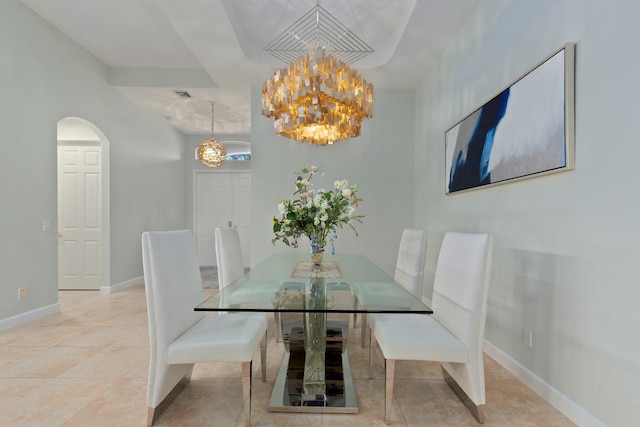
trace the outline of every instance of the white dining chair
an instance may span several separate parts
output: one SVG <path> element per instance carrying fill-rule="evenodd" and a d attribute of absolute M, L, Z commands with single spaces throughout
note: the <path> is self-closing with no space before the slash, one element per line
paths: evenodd
<path fill-rule="evenodd" d="M 237 228 L 233 227 L 215 228 L 214 235 L 219 286 L 220 291 L 245 274 L 245 270 L 242 253 L 240 238 Z M 235 313 L 243 316 L 256 318 L 264 323 L 265 327 L 268 327 L 268 313 Z"/>
<path fill-rule="evenodd" d="M 385 359 L 385 422 L 390 424 L 395 364 L 396 360 L 440 361 L 445 380 L 472 412 L 480 423 L 484 423 L 485 385 L 482 347 L 484 336 L 487 306 L 487 298 L 490 281 L 492 258 L 492 237 L 486 234 L 474 234 L 449 232 L 444 236 L 437 263 L 432 301 L 433 315 L 412 314 L 408 315 L 387 315 L 379 317 L 372 326 L 369 375 L 371 379 L 376 340 Z"/>
<path fill-rule="evenodd" d="M 240 277 L 245 273 L 241 246 L 239 234 L 237 228 L 233 227 L 215 228 L 215 246 L 218 276 L 219 289 L 223 289 Z"/>
<path fill-rule="evenodd" d="M 419 300 L 422 298 L 422 293 L 424 269 L 426 258 L 426 248 L 427 236 L 425 230 L 410 229 L 406 229 L 402 232 L 397 258 L 394 279 Z M 372 306 L 385 304 L 385 300 L 388 296 L 388 284 L 372 284 L 368 287 L 367 292 L 356 293 L 357 303 Z M 361 344 L 364 349 L 366 338 L 366 334 L 370 331 L 370 327 L 367 323 L 375 322 L 379 316 L 383 316 L 386 314 L 363 314 L 361 322 Z M 354 312 L 354 325 L 357 320 L 356 314 Z"/>
<path fill-rule="evenodd" d="M 225 314 L 209 316 L 193 310 L 204 298 L 197 256 L 192 233 L 188 230 L 147 232 L 142 234 L 142 253 L 150 337 L 150 358 L 147 393 L 148 416 L 146 425 L 151 426 L 161 411 L 189 381 L 194 363 L 204 362 L 231 361 L 241 362 L 245 418 L 245 424 L 249 427 L 251 420 L 251 395 L 252 361 L 255 352 L 259 346 L 261 355 L 262 380 L 266 381 L 266 326 L 258 319 Z"/>

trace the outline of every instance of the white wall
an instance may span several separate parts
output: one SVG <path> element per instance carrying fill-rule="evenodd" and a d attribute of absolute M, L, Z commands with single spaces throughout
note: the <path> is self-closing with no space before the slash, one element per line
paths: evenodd
<path fill-rule="evenodd" d="M 181 228 L 185 226 L 185 170 L 182 136 L 169 127 L 162 119 L 135 106 L 107 84 L 109 68 L 51 26 L 16 0 L 2 0 L 0 6 L 0 72 L 3 95 L 0 99 L 0 230 L 0 321 L 57 303 L 57 238 L 55 226 L 51 232 L 42 232 L 42 220 L 48 219 L 57 224 L 56 165 L 57 121 L 70 116 L 82 118 L 96 125 L 110 142 L 111 236 L 111 261 L 110 278 L 113 285 L 142 276 L 140 234 L 147 229 Z M 28 299 L 17 301 L 17 288 L 28 287 Z"/>
<path fill-rule="evenodd" d="M 638 112 L 640 60 L 638 53 L 640 3 L 627 1 L 571 0 L 542 0 L 533 2 L 494 0 L 481 2 L 462 33 L 453 42 L 417 94 L 416 123 L 416 224 L 429 230 L 426 295 L 430 295 L 437 253 L 444 231 L 455 230 L 492 233 L 495 237 L 494 274 L 489 300 L 486 336 L 489 341 L 599 419 L 612 426 L 638 425 L 637 399 L 640 394 L 640 340 L 637 327 L 640 322 L 640 271 L 637 264 L 640 251 L 640 199 L 638 195 L 640 143 L 640 122 L 634 117 Z M 576 41 L 576 167 L 575 171 L 448 196 L 444 195 L 444 132 L 567 41 Z M 533 331 L 533 349 L 522 345 L 522 327 Z"/>
<path fill-rule="evenodd" d="M 277 241 L 275 248 L 272 244 L 272 217 L 277 214 L 277 204 L 281 198 L 291 199 L 295 190 L 295 174 L 301 167 L 314 165 L 322 167 L 326 173 L 322 183 L 329 188 L 336 179 L 345 179 L 358 186 L 360 196 L 364 199 L 357 211 L 366 216 L 363 224 L 357 224 L 359 238 L 349 229 L 341 230 L 335 243 L 336 253 L 364 253 L 391 275 L 394 271 L 397 251 L 402 229 L 413 226 L 413 190 L 414 164 L 413 160 L 414 120 L 413 111 L 415 99 L 414 91 L 402 90 L 376 90 L 374 97 L 374 117 L 363 121 L 361 136 L 322 147 L 287 139 L 276 135 L 273 130 L 273 121 L 261 115 L 261 90 L 253 89 L 252 94 L 252 223 L 251 260 L 254 265 L 276 251 L 289 250 L 281 243 Z M 302 240 L 300 251 L 309 251 L 308 243 Z"/>

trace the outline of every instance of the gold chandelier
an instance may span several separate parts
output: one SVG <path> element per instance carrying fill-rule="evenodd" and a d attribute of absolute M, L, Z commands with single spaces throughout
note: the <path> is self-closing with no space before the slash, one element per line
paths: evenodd
<path fill-rule="evenodd" d="M 278 71 L 263 84 L 262 114 L 274 120 L 274 129 L 277 134 L 289 138 L 318 145 L 327 145 L 339 140 L 360 136 L 362 119 L 372 117 L 373 95 L 373 85 L 364 80 L 359 72 L 349 67 L 346 61 L 354 61 L 374 51 L 318 4 L 272 42 L 265 50 L 280 59 L 299 58 L 300 52 L 307 51 L 302 58 L 294 60 L 285 68 Z M 309 42 L 304 39 L 310 36 L 315 37 L 315 48 L 308 50 Z"/>
<path fill-rule="evenodd" d="M 198 159 L 205 165 L 209 167 L 218 167 L 225 163 L 227 152 L 223 144 L 222 144 L 214 138 L 214 104 L 212 101 L 211 106 L 212 110 L 211 127 L 211 138 L 203 141 L 199 146 L 197 152 Z"/>

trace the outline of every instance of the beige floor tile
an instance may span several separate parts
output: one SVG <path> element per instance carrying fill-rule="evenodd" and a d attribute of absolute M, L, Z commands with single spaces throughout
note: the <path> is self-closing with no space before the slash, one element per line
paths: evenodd
<path fill-rule="evenodd" d="M 408 426 L 469 426 L 480 425 L 466 407 L 443 380 L 395 380 L 394 393 Z"/>
<path fill-rule="evenodd" d="M 43 347 L 61 345 L 64 341 L 80 335 L 91 328 L 86 325 L 70 326 L 60 324 L 49 326 L 34 327 L 30 326 L 21 328 L 19 335 L 14 336 L 12 340 L 8 341 L 3 345 L 12 346 L 32 346 Z"/>
<path fill-rule="evenodd" d="M 21 336 L 25 332 L 23 332 L 28 326 L 23 325 L 1 331 L 0 332 L 0 346 L 4 346 L 9 344 L 12 341 Z"/>
<path fill-rule="evenodd" d="M 95 427 L 128 426 L 144 426 L 146 422 L 147 411 L 146 406 L 146 394 L 140 391 L 146 389 L 146 378 L 136 378 L 132 379 L 123 379 L 119 380 L 97 398 L 88 403 L 80 410 L 61 425 L 65 427 L 84 427 L 88 426 Z"/>
<path fill-rule="evenodd" d="M 116 341 L 121 340 L 123 336 L 125 337 L 129 335 L 129 330 L 127 329 L 125 333 L 122 327 L 108 326 L 97 326 L 84 330 L 83 332 L 61 342 L 60 345 L 71 347 L 96 347 L 115 346 Z"/>
<path fill-rule="evenodd" d="M 59 426 L 72 416 L 82 407 L 99 396 L 116 381 L 112 379 L 105 379 L 99 380 L 82 378 L 68 379 L 58 379 L 47 381 L 44 387 L 34 390 L 12 404 L 2 408 L 2 425 L 14 427 Z"/>
<path fill-rule="evenodd" d="M 149 341 L 144 287 L 140 285 L 111 295 L 93 291 L 65 291 L 59 293 L 62 312 L 0 333 L 0 426 L 20 427 L 143 426 L 146 418 L 146 387 L 149 359 Z M 267 381 L 262 383 L 258 351 L 254 356 L 252 426 L 349 426 L 384 426 L 384 364 L 381 352 L 376 348 L 373 380 L 368 379 L 368 347 L 360 348 L 360 327 L 351 330 L 348 339 L 348 350 L 359 406 L 359 414 L 303 414 L 268 412 L 268 403 L 284 352 L 283 343 L 276 343 L 274 317 L 270 316 L 267 355 Z M 195 366 L 191 382 L 157 420 L 155 426 L 244 426 L 240 363 L 202 363 Z M 445 383 L 438 363 L 399 361 L 397 365 L 392 424 L 396 426 L 477 426 L 475 419 Z M 570 421 L 520 382 L 491 358 L 485 356 L 487 385 L 486 426 L 573 426 Z M 205 290 L 203 297 L 213 294 L 216 290 Z"/>
<path fill-rule="evenodd" d="M 150 360 L 149 349 L 137 348 L 136 357 L 130 361 L 131 362 L 127 365 L 130 369 L 122 378 L 148 378 L 149 364 Z M 146 389 L 146 383 L 145 385 L 145 391 Z"/>
<path fill-rule="evenodd" d="M 62 308 L 60 312 L 40 318 L 27 324 L 30 327 L 65 326 L 84 326 L 81 324 L 73 324 L 73 319 L 87 312 L 87 308 L 82 306 L 76 306 L 72 307 L 68 307 Z"/>
<path fill-rule="evenodd" d="M 122 333 L 122 328 L 120 328 L 121 333 L 116 339 L 113 344 L 114 346 L 121 347 L 143 347 L 148 348 L 150 344 L 149 334 L 149 330 L 145 323 L 145 326 L 132 326 L 130 325 L 126 327 L 126 333 Z"/>
<path fill-rule="evenodd" d="M 78 363 L 73 367 L 65 371 L 61 376 L 67 378 L 112 378 L 117 379 L 122 378 L 128 375 L 137 364 L 148 363 L 148 352 L 145 348 L 125 347 L 105 347 Z M 81 350 L 82 348 L 76 349 Z"/>
<path fill-rule="evenodd" d="M 54 378 L 59 376 L 72 369 L 97 353 L 99 349 L 93 348 L 53 347 L 39 347 L 40 355 L 24 359 L 7 369 L 2 371 L 2 377 L 7 378 Z"/>
<path fill-rule="evenodd" d="M 28 394 L 38 389 L 44 388 L 51 379 L 45 378 L 0 378 L 0 425 L 2 425 L 3 416 L 1 415 L 7 412 L 2 408 L 8 407 L 21 400 Z"/>
<path fill-rule="evenodd" d="M 154 426 L 160 427 L 189 426 L 234 426 L 241 414 L 243 403 L 241 378 L 232 379 L 225 378 L 213 380 L 191 381 L 164 412 L 160 414 Z"/>
<path fill-rule="evenodd" d="M 486 382 L 487 405 L 485 413 L 488 421 L 494 426 L 536 426 L 540 425 L 558 427 L 573 426 L 574 424 L 567 418 L 519 381 L 512 377 L 508 378 L 501 377 L 497 378 L 489 377 Z"/>
<path fill-rule="evenodd" d="M 37 347 L 25 347 L 3 346 L 0 352 L 0 373 L 2 373 L 2 377 L 6 377 L 6 373 L 14 366 L 32 358 L 36 359 L 42 356 L 42 349 Z"/>

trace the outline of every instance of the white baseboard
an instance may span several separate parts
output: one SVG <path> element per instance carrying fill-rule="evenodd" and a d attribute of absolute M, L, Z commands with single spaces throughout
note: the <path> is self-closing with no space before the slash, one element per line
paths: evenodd
<path fill-rule="evenodd" d="M 61 311 L 61 307 L 59 303 L 55 303 L 42 307 L 4 319 L 0 320 L 0 331 L 12 328 L 38 319 L 48 315 L 57 313 Z"/>
<path fill-rule="evenodd" d="M 564 415 L 580 427 L 607 427 L 607 425 L 575 402 L 546 382 L 544 380 L 494 345 L 485 339 L 484 344 L 484 351 L 517 378 L 531 389 L 542 398 L 557 409 Z"/>
<path fill-rule="evenodd" d="M 133 286 L 140 284 L 144 282 L 144 276 L 139 277 L 135 278 L 113 285 L 105 286 L 101 286 L 100 291 L 104 294 L 109 294 L 121 291 Z"/>
<path fill-rule="evenodd" d="M 596 417 L 591 414 L 582 407 L 546 382 L 536 374 L 532 372 L 510 356 L 485 339 L 483 348 L 486 353 L 523 383 L 531 389 L 543 399 L 560 411 L 564 415 L 579 426 L 584 427 L 607 427 L 607 425 Z M 423 296 L 422 299 L 423 303 L 430 307 L 432 302 L 427 298 Z"/>

